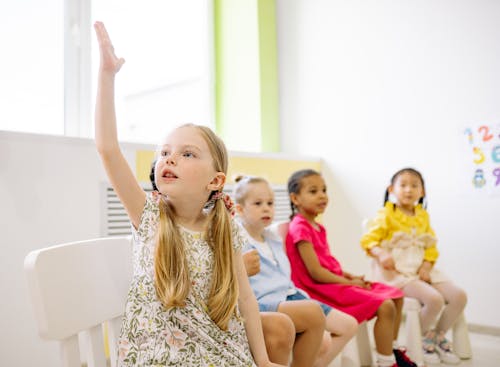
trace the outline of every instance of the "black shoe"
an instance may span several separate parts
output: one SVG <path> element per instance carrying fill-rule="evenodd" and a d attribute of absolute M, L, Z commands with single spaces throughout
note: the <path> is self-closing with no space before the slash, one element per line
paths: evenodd
<path fill-rule="evenodd" d="M 397 364 L 398 367 L 417 367 L 417 364 L 410 359 L 407 355 L 406 353 L 406 349 L 402 348 L 397 348 L 399 349 L 393 349 L 393 352 L 395 356 Z"/>

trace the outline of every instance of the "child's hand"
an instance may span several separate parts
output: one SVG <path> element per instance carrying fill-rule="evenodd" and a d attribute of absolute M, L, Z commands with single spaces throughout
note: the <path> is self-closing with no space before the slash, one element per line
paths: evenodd
<path fill-rule="evenodd" d="M 257 249 L 253 249 L 243 253 L 243 259 L 246 271 L 248 276 L 252 276 L 260 272 L 260 258 Z"/>
<path fill-rule="evenodd" d="M 350 280 L 350 284 L 356 286 L 358 286 L 362 288 L 369 289 L 371 288 L 371 283 L 367 281 L 364 280 L 364 276 L 362 277 L 354 277 Z"/>
<path fill-rule="evenodd" d="M 424 261 L 420 267 L 418 271 L 418 273 L 419 279 L 425 282 L 430 283 L 431 279 L 430 276 L 430 272 L 432 268 L 432 263 L 428 262 L 429 261 Z"/>
<path fill-rule="evenodd" d="M 110 72 L 114 75 L 118 72 L 125 61 L 123 58 L 119 58 L 115 55 L 113 46 L 110 39 L 105 27 L 102 22 L 95 22 L 94 27 L 99 45 L 100 53 L 100 67 L 101 71 L 105 71 Z"/>
<path fill-rule="evenodd" d="M 381 250 L 378 254 L 377 256 L 380 264 L 385 270 L 395 270 L 395 264 L 393 259 L 390 253 L 385 250 Z"/>

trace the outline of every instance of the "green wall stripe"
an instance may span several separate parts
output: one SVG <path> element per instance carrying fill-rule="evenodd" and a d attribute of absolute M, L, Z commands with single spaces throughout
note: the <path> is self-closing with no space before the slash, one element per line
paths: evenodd
<path fill-rule="evenodd" d="M 244 136 L 247 140 L 255 141 L 254 146 L 259 146 L 262 152 L 280 152 L 277 56 L 275 0 L 213 0 L 214 27 L 215 105 L 215 126 L 218 133 L 228 142 L 236 142 Z"/>
<path fill-rule="evenodd" d="M 260 83 L 261 91 L 260 95 L 261 109 L 261 138 L 262 150 L 266 152 L 280 152 L 280 141 L 279 110 L 277 44 L 276 19 L 276 7 L 275 0 L 258 0 L 258 7 L 260 62 Z"/>

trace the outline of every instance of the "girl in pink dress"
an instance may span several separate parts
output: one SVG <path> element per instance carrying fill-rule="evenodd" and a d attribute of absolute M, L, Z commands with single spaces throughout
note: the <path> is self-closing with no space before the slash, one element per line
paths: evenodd
<path fill-rule="evenodd" d="M 377 316 L 374 328 L 374 336 L 377 352 L 377 367 L 417 367 L 407 356 L 403 350 L 395 346 L 401 317 L 401 311 L 403 303 L 403 293 L 397 288 L 379 283 L 372 283 L 365 280 L 363 276 L 357 276 L 344 271 L 338 261 L 331 255 L 327 238 L 325 228 L 315 220 L 318 215 L 323 213 L 328 203 L 328 197 L 324 180 L 318 172 L 309 169 L 295 172 L 288 180 L 288 191 L 290 196 L 292 212 L 288 233 L 286 239 L 286 247 L 292 270 L 292 279 L 296 286 L 304 290 L 313 298 L 351 315 L 356 318 L 359 323 Z"/>

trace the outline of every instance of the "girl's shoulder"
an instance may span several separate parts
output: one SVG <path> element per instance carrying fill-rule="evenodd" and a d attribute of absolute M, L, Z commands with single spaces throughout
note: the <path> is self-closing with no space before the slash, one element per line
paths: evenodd
<path fill-rule="evenodd" d="M 291 227 L 304 224 L 304 223 L 308 223 L 306 219 L 300 214 L 295 214 L 293 218 L 292 218 L 290 222 L 289 227 Z"/>
<path fill-rule="evenodd" d="M 242 250 L 245 246 L 248 241 L 245 235 L 245 231 L 244 227 L 240 224 L 239 225 L 238 221 L 233 218 L 232 217 L 230 221 L 231 229 L 231 237 L 233 244 L 233 248 L 237 251 Z"/>
<path fill-rule="evenodd" d="M 418 204 L 415 208 L 415 213 L 416 215 L 428 217 L 429 215 L 428 211 L 421 205 L 423 204 Z"/>
<path fill-rule="evenodd" d="M 380 214 L 389 215 L 393 215 L 396 211 L 396 206 L 393 202 L 387 201 L 381 209 L 379 209 L 378 213 Z"/>
<path fill-rule="evenodd" d="M 297 213 L 294 217 L 290 223 L 288 230 L 289 233 L 303 233 L 316 232 L 321 232 L 325 231 L 325 227 L 320 223 L 319 222 L 315 222 L 319 229 L 319 231 L 312 224 L 308 222 L 308 220 L 301 215 Z"/>
<path fill-rule="evenodd" d="M 421 205 L 423 204 L 418 204 L 415 206 L 414 215 L 409 215 L 405 213 L 401 210 L 396 207 L 394 203 L 387 202 L 381 212 L 380 216 L 384 216 L 390 221 L 394 221 L 411 225 L 420 224 L 425 223 L 429 221 L 429 215 L 426 209 Z"/>

